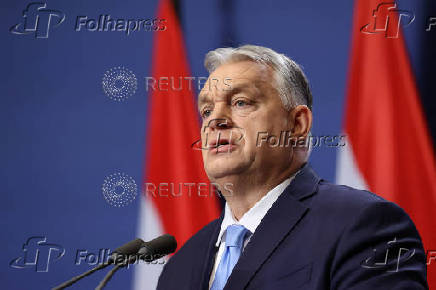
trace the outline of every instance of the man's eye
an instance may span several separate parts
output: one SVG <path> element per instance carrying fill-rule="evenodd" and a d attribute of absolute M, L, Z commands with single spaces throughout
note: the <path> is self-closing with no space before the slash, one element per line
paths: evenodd
<path fill-rule="evenodd" d="M 210 116 L 211 112 L 211 111 L 210 109 L 207 109 L 203 110 L 203 111 L 201 115 L 203 118 L 206 118 Z"/>
<path fill-rule="evenodd" d="M 238 100 L 233 104 L 238 107 L 242 107 L 248 105 L 248 102 L 247 102 L 243 100 Z"/>

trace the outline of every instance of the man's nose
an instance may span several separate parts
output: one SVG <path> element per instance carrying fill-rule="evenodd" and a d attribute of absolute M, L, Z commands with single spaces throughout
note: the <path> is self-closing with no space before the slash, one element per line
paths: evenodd
<path fill-rule="evenodd" d="M 207 127 L 213 130 L 219 130 L 228 129 L 232 127 L 231 122 L 232 121 L 228 118 L 217 118 L 210 120 L 209 123 L 208 122 Z"/>
<path fill-rule="evenodd" d="M 217 102 L 214 109 L 212 113 L 208 119 L 209 119 L 208 124 L 207 122 L 206 127 L 208 127 L 211 129 L 220 130 L 232 128 L 233 124 L 228 106 L 223 102 Z"/>

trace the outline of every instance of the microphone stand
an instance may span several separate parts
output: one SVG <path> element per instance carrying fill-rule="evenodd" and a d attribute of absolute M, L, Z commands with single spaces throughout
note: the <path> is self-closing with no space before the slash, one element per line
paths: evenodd
<path fill-rule="evenodd" d="M 108 272 L 104 278 L 95 289 L 95 290 L 99 290 L 103 289 L 103 287 L 107 284 L 114 274 L 117 271 L 121 268 L 125 266 L 125 264 L 117 264 Z"/>
<path fill-rule="evenodd" d="M 115 273 L 117 271 L 121 268 L 140 260 L 148 261 L 152 261 L 175 251 L 177 247 L 177 243 L 174 237 L 168 234 L 165 234 L 146 243 L 142 240 L 138 238 L 123 245 L 115 250 L 109 260 L 105 263 L 101 264 L 90 270 L 80 275 L 76 276 L 60 285 L 56 287 L 52 288 L 52 290 L 61 290 L 73 284 L 79 280 L 95 272 L 96 271 L 104 268 L 111 264 L 115 264 L 114 268 L 110 270 L 104 278 L 95 289 L 100 290 L 105 286 Z M 128 256 L 122 261 L 118 260 L 125 258 L 126 254 Z"/>
<path fill-rule="evenodd" d="M 80 275 L 76 276 L 60 285 L 54 288 L 51 289 L 54 290 L 60 290 L 70 286 L 79 280 L 91 274 L 96 271 L 104 268 L 110 265 L 112 263 L 104 263 L 95 267 Z"/>

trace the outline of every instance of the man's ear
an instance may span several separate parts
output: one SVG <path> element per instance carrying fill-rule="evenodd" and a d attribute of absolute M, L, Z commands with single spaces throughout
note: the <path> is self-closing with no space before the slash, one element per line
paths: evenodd
<path fill-rule="evenodd" d="M 312 113 L 310 109 L 305 105 L 297 105 L 295 108 L 290 111 L 290 117 L 291 121 L 293 124 L 292 135 L 299 140 L 301 139 L 305 139 L 308 135 L 311 129 L 312 125 Z"/>

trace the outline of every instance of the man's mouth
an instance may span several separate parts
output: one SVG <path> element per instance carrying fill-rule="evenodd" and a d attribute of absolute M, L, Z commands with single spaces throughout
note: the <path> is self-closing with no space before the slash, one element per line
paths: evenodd
<path fill-rule="evenodd" d="M 207 147 L 208 147 L 210 152 L 214 154 L 223 153 L 229 153 L 235 150 L 237 146 L 233 140 L 225 138 L 221 138 L 213 140 L 212 140 Z"/>

